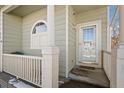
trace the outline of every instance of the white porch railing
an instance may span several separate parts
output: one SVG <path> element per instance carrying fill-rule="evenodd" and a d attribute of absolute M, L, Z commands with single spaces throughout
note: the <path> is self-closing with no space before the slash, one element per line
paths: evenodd
<path fill-rule="evenodd" d="M 22 55 L 10 54 L 3 54 L 3 71 L 4 71 L 17 77 L 27 81 L 36 85 L 40 87 L 43 85 L 41 84 L 42 82 L 42 59 L 41 57 L 29 56 Z"/>
<path fill-rule="evenodd" d="M 107 74 L 109 81 L 111 78 L 111 53 L 107 51 L 103 51 L 103 67 L 106 73 L 106 76 Z"/>

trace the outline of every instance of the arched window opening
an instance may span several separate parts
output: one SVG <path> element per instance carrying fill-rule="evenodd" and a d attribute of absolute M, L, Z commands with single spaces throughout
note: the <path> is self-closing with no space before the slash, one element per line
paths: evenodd
<path fill-rule="evenodd" d="M 36 24 L 33 28 L 32 34 L 38 34 L 36 33 L 46 32 L 47 30 L 47 25 L 43 22 L 42 21 L 37 23 Z"/>

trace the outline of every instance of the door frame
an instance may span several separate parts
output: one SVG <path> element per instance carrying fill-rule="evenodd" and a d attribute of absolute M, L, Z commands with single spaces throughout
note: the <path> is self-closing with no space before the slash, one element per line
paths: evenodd
<path fill-rule="evenodd" d="M 92 21 L 78 24 L 76 26 L 76 65 L 85 66 L 93 67 L 97 68 L 101 68 L 102 67 L 101 52 L 101 29 L 102 31 L 101 24 L 101 20 L 95 20 L 97 21 Z M 98 64 L 94 64 L 82 63 L 79 62 L 79 30 L 81 27 L 90 26 L 92 25 L 96 25 L 97 29 L 96 27 L 97 31 L 96 29 L 97 33 L 96 31 L 96 38 L 97 46 L 96 46 L 97 48 L 96 51 L 97 49 L 96 54 L 96 63 Z"/>
<path fill-rule="evenodd" d="M 2 57 L 3 53 L 3 13 L 4 12 L 0 11 L 0 72 L 2 72 L 3 68 L 3 55 Z"/>

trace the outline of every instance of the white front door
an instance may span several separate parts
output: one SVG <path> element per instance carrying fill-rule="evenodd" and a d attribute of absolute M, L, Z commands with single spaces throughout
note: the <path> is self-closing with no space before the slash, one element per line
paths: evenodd
<path fill-rule="evenodd" d="M 101 56 L 100 51 L 101 51 L 100 48 L 101 44 L 99 43 L 101 43 L 100 39 L 101 41 L 100 29 L 101 31 L 100 22 L 101 21 L 93 21 L 95 22 L 91 22 L 80 24 L 78 27 L 78 38 L 77 36 L 78 40 L 78 64 L 83 65 L 89 66 L 93 66 L 100 67 L 101 65 L 100 54 Z"/>

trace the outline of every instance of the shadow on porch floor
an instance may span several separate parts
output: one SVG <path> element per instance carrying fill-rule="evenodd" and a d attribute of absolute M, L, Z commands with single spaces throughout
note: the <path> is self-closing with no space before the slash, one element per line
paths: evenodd
<path fill-rule="evenodd" d="M 74 80 L 69 80 L 69 81 L 61 85 L 60 84 L 60 88 L 105 88 L 97 85 L 91 84 L 84 82 L 82 82 Z"/>
<path fill-rule="evenodd" d="M 64 81 L 64 84 L 62 84 L 58 87 L 61 88 L 101 88 L 101 87 L 96 85 L 90 84 L 84 82 L 80 82 L 75 80 L 71 80 L 66 78 L 60 77 L 60 80 Z M 2 72 L 4 73 L 0 73 L 0 88 L 16 88 L 14 86 L 8 83 L 8 81 L 9 81 L 12 76 L 13 78 L 13 76 L 9 74 Z"/>
<path fill-rule="evenodd" d="M 11 77 L 12 76 L 6 73 L 2 73 L 4 72 L 0 73 L 0 88 L 15 88 L 15 87 L 8 83 L 8 82 Z"/>
<path fill-rule="evenodd" d="M 72 80 L 76 80 L 81 82 L 85 82 L 90 84 L 97 85 L 103 87 L 109 87 L 110 85 L 109 86 L 109 81 L 103 69 L 90 67 L 80 66 L 76 66 L 70 71 L 69 76 L 69 78 Z"/>
<path fill-rule="evenodd" d="M 102 86 L 90 83 L 82 81 L 69 78 L 67 78 L 59 77 L 59 80 L 65 83 L 61 84 L 60 84 L 59 88 L 104 88 L 106 87 Z M 14 77 L 9 74 L 5 73 L 0 73 L 0 87 L 3 88 L 16 88 L 14 86 L 8 83 L 9 79 L 12 77 Z M 36 88 L 38 87 L 34 86 L 32 86 Z M 33 84 L 27 83 L 31 85 Z M 86 76 L 86 73 L 85 74 Z"/>
<path fill-rule="evenodd" d="M 17 88 L 11 84 L 9 84 L 9 80 L 16 77 L 15 77 L 7 73 L 4 72 L 0 73 L 0 88 Z M 22 85 L 25 86 L 24 88 L 29 88 L 28 85 L 31 86 L 30 88 L 32 87 L 32 88 L 39 88 L 36 86 L 30 83 L 20 79 L 18 79 L 19 81 L 17 82 L 18 83 L 18 86 L 20 86 L 20 87 L 18 87 L 18 88 L 23 88 L 22 86 L 20 86 L 20 84 L 26 84 L 26 85 Z M 19 83 L 18 82 L 19 82 Z"/>

